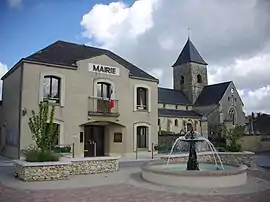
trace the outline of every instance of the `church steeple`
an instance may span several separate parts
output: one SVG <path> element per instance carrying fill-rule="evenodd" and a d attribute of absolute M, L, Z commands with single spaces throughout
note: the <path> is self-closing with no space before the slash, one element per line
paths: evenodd
<path fill-rule="evenodd" d="M 188 38 L 188 39 L 178 58 L 174 64 L 173 63 L 172 67 L 179 66 L 186 63 L 192 62 L 204 65 L 208 65 L 207 64 L 201 56 L 191 41 L 189 37 Z"/>
<path fill-rule="evenodd" d="M 207 64 L 203 59 L 189 38 L 188 39 L 185 45 L 178 58 L 172 67 L 173 67 L 174 87 L 175 90 L 182 90 L 186 95 L 192 103 L 195 103 L 197 99 L 204 87 L 208 84 L 207 71 Z"/>

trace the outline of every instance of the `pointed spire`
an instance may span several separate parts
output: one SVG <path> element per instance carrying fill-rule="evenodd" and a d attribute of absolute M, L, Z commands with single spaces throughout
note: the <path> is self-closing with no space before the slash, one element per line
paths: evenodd
<path fill-rule="evenodd" d="M 207 64 L 203 59 L 191 41 L 189 36 L 188 35 L 188 39 L 177 60 L 176 61 L 173 65 L 172 67 L 178 66 L 187 63 L 192 62 L 200 64 L 207 65 Z"/>

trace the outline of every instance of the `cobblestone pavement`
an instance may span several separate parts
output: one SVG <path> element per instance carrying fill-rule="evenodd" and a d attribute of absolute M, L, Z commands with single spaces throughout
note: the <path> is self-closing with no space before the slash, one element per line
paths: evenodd
<path fill-rule="evenodd" d="M 270 202 L 270 190 L 258 193 L 238 195 L 209 196 L 198 195 L 176 194 L 163 191 L 156 191 L 135 187 L 131 185 L 122 184 L 99 186 L 100 187 L 82 188 L 72 189 L 44 190 L 40 190 L 36 191 L 32 190 L 26 190 L 11 188 L 7 187 L 0 183 L 0 202 L 57 202 L 61 201 L 70 202 L 149 202 L 153 201 L 158 202 L 223 202 Z M 270 180 L 270 175 L 259 171 L 251 171 L 248 175 L 256 176 L 265 179 Z"/>

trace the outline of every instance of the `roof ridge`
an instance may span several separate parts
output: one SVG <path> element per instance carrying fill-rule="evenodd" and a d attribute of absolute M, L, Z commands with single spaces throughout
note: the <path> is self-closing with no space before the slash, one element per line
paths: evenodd
<path fill-rule="evenodd" d="M 105 51 L 109 51 L 106 49 L 102 48 L 90 45 L 76 43 L 74 42 L 61 40 L 57 40 L 56 43 L 62 42 L 60 43 L 66 43 L 79 46 L 83 46 L 88 48 L 92 48 Z"/>
<path fill-rule="evenodd" d="M 178 90 L 176 90 L 172 88 L 160 87 L 157 88 L 163 89 L 176 91 L 180 91 Z"/>
<path fill-rule="evenodd" d="M 233 81 L 229 80 L 231 81 L 226 81 L 218 83 L 207 85 L 204 87 L 208 87 L 209 85 L 209 87 L 217 85 L 219 85 L 227 83 L 231 83 Z"/>

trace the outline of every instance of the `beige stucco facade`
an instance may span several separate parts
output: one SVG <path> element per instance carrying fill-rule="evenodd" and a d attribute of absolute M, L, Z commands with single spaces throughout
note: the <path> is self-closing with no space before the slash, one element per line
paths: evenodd
<path fill-rule="evenodd" d="M 105 126 L 104 145 L 104 149 L 105 155 L 115 156 L 114 155 L 130 156 L 135 155 L 137 147 L 137 126 L 145 126 L 148 128 L 147 139 L 147 148 L 140 151 L 140 155 L 151 155 L 152 143 L 157 144 L 158 140 L 157 114 L 158 110 L 157 93 L 157 88 L 158 82 L 139 78 L 132 78 L 129 74 L 129 70 L 104 54 L 93 58 L 82 60 L 77 62 L 77 68 L 56 66 L 47 64 L 43 64 L 24 62 L 11 74 L 4 78 L 3 93 L 3 106 L 5 113 L 10 115 L 4 115 L 10 127 L 14 128 L 18 127 L 19 144 L 14 151 L 12 146 L 7 146 L 6 154 L 11 157 L 18 158 L 18 151 L 25 148 L 34 143 L 28 125 L 29 118 L 31 114 L 31 110 L 37 110 L 39 102 L 43 100 L 43 78 L 47 75 L 54 75 L 61 78 L 61 91 L 60 103 L 56 105 L 55 116 L 55 123 L 60 124 L 60 131 L 59 144 L 75 144 L 75 156 L 84 156 L 84 141 L 80 141 L 80 132 L 84 132 L 84 126 L 93 124 Z M 114 90 L 112 98 L 116 100 L 116 105 L 113 110 L 117 110 L 118 116 L 97 115 L 93 114 L 89 115 L 87 112 L 92 110 L 93 106 L 91 103 L 97 95 L 96 86 L 97 82 L 105 82 L 111 84 Z M 148 97 L 148 109 L 145 111 L 138 111 L 136 107 L 136 93 L 137 87 L 142 87 L 147 89 Z M 110 66 L 118 69 L 120 75 L 113 75 L 88 71 L 90 63 Z M 114 142 L 114 133 L 122 133 L 122 142 Z"/>

